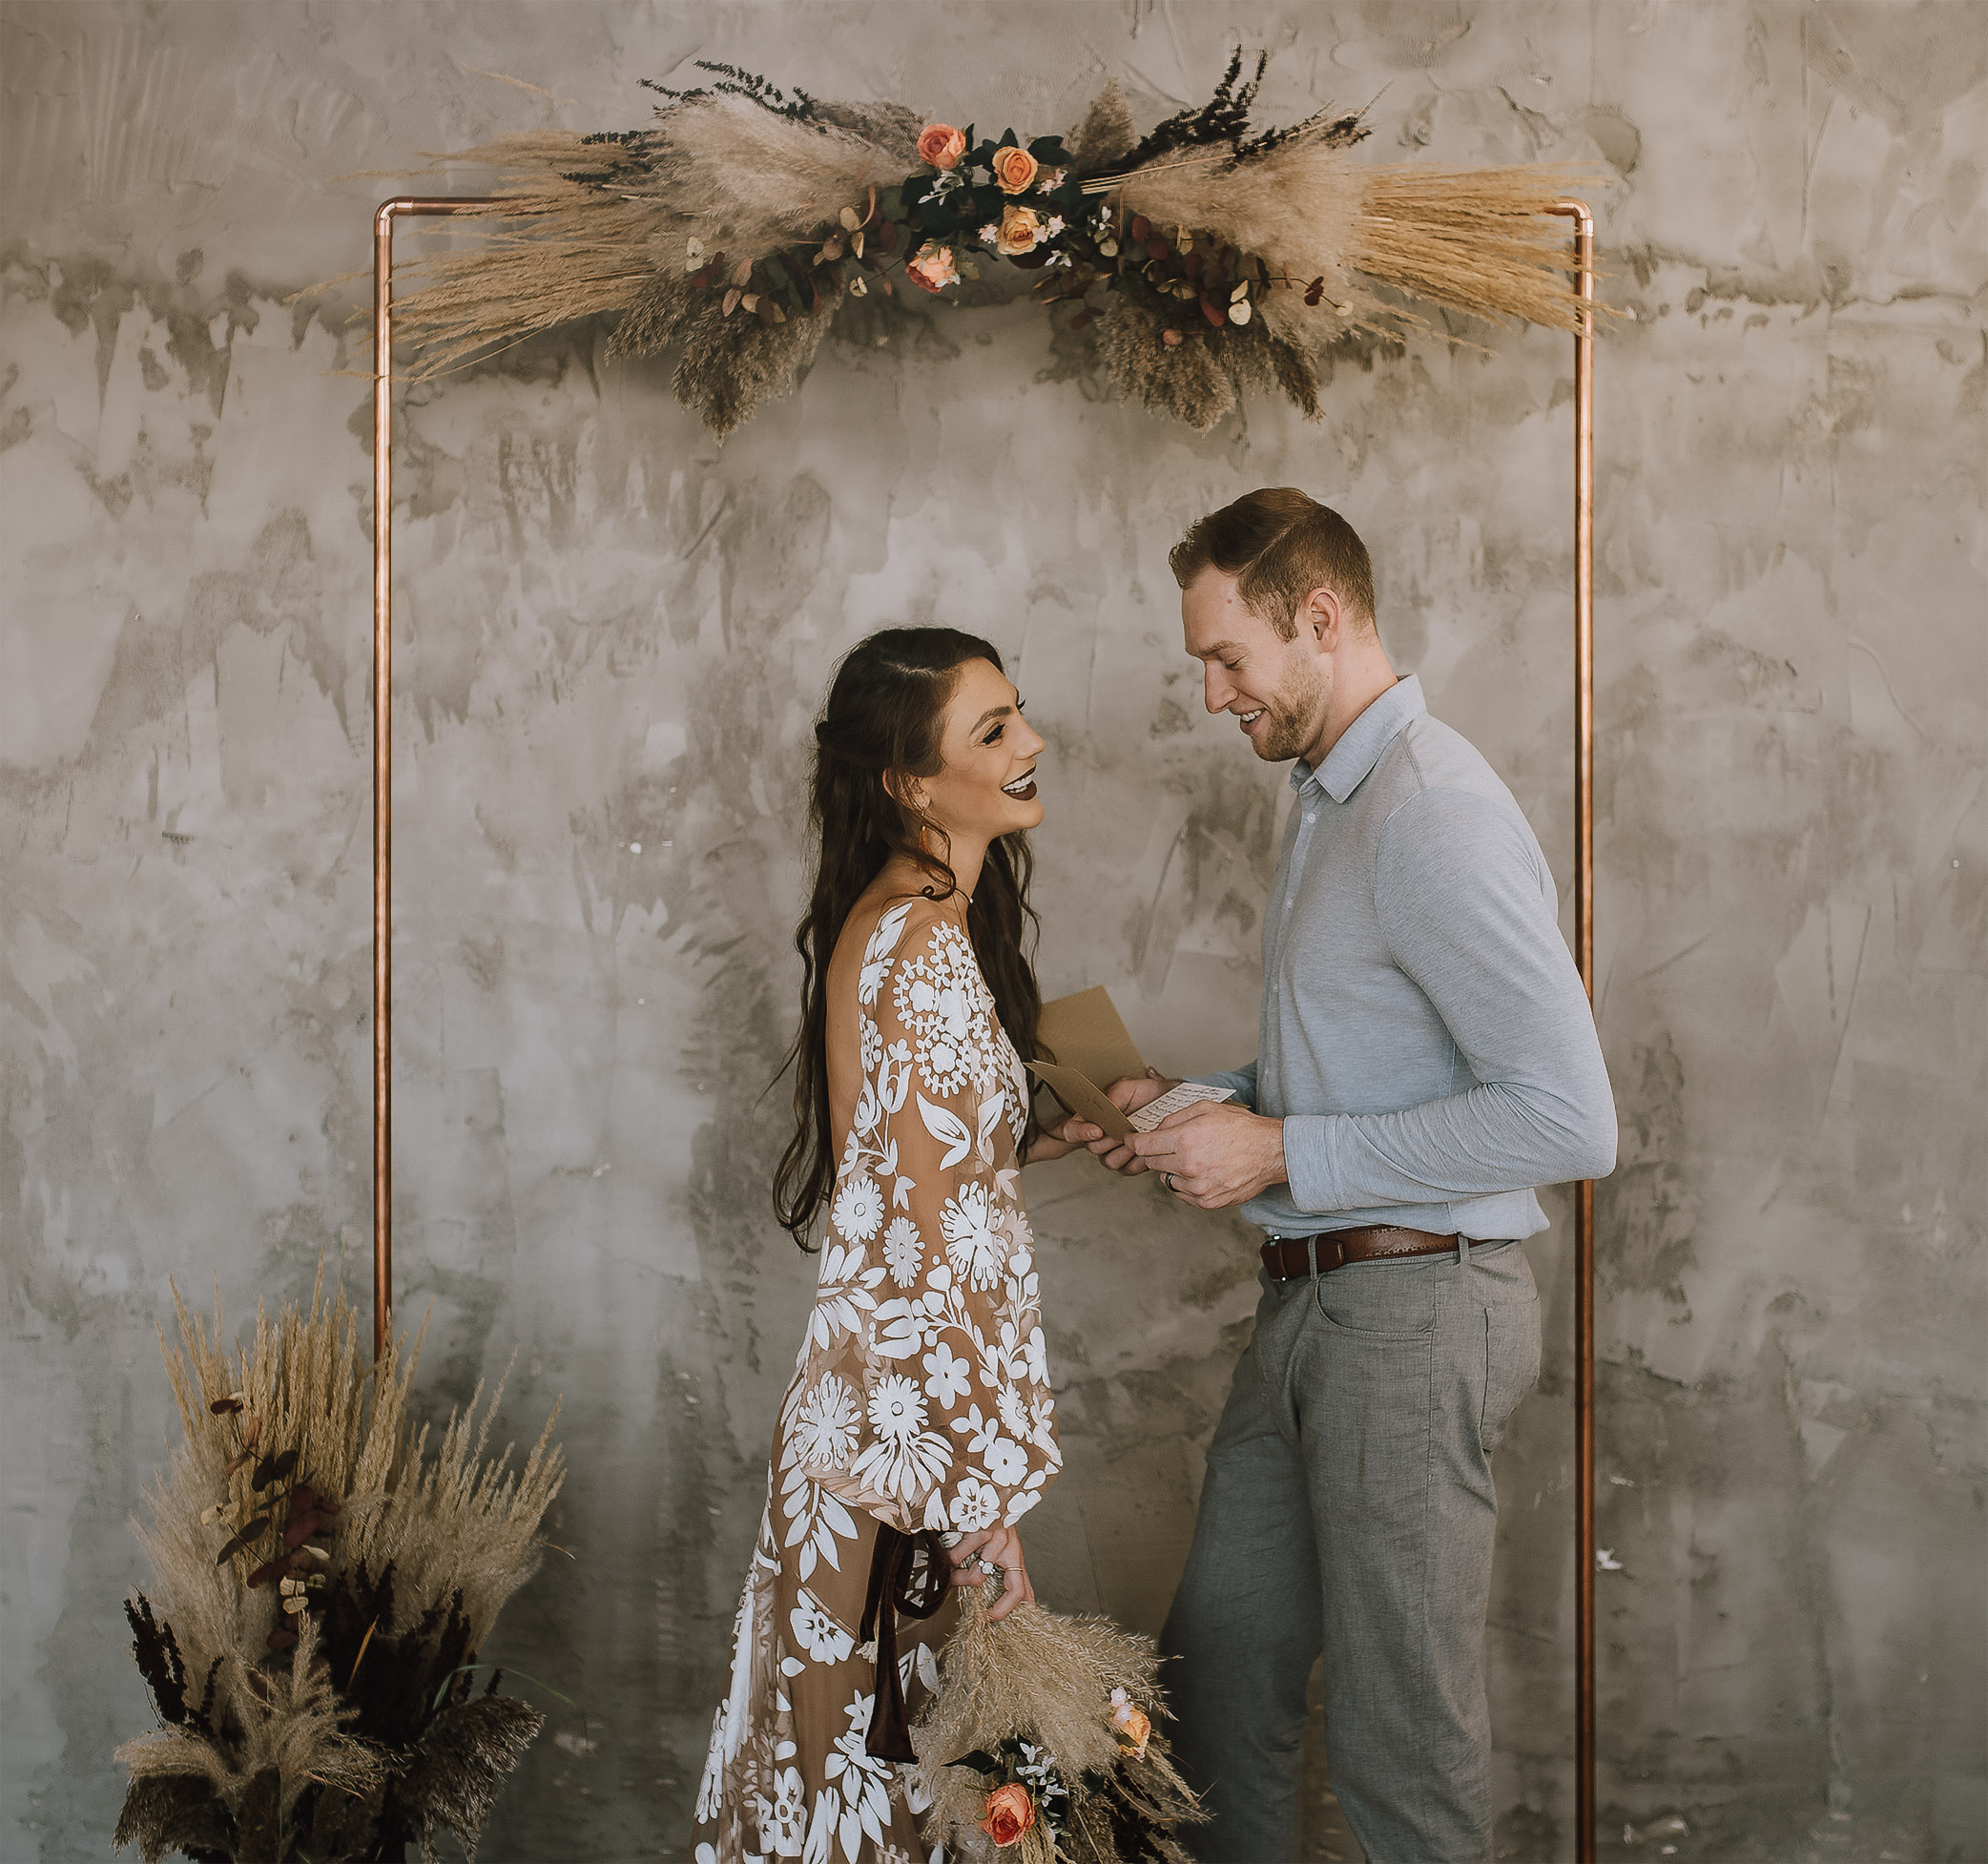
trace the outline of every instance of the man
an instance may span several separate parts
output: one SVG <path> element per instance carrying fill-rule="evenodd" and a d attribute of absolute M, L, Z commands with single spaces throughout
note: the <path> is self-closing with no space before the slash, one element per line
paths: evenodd
<path fill-rule="evenodd" d="M 1182 1761 L 1215 1814 L 1201 1842 L 1206 1858 L 1273 1864 L 1296 1856 L 1298 1761 L 1310 1667 L 1323 1649 L 1328 1757 L 1336 1793 L 1371 1864 L 1478 1864 L 1491 1855 L 1488 1717 L 1482 1664 L 1496 1515 L 1490 1451 L 1540 1366 L 1539 1296 L 1520 1240 L 1546 1227 L 1534 1188 L 1611 1171 L 1617 1126 L 1590 1009 L 1560 931 L 1549 866 L 1511 794 L 1468 741 L 1428 715 L 1417 678 L 1398 678 L 1378 640 L 1368 551 L 1343 518 L 1294 488 L 1263 488 L 1195 523 L 1172 552 L 1188 652 L 1204 663 L 1207 710 L 1233 715 L 1264 761 L 1293 760 L 1295 797 L 1265 913 L 1259 1057 L 1236 1072 L 1201 1078 L 1236 1098 L 1194 1106 L 1122 1144 L 1087 1127 L 1092 1149 L 1119 1171 L 1161 1170 L 1174 1194 L 1203 1210 L 1237 1206 L 1267 1232 L 1255 1329 L 1211 1447 L 1192 1548 L 1163 1636 Z M 1177 1083 L 1115 1083 L 1111 1097 L 1129 1112 Z"/>

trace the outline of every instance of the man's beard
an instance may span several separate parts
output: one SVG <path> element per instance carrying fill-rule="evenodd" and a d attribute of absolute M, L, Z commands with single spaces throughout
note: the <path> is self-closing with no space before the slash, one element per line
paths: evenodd
<path fill-rule="evenodd" d="M 1298 674 L 1266 703 L 1267 722 L 1261 734 L 1253 739 L 1258 757 L 1266 761 L 1280 762 L 1298 758 L 1317 735 L 1317 715 L 1322 711 L 1324 694 L 1318 682 Z"/>

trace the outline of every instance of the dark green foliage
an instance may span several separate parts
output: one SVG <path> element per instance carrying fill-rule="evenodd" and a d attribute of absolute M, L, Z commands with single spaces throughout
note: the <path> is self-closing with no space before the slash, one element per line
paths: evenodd
<path fill-rule="evenodd" d="M 679 104 L 716 93 L 737 96 L 779 116 L 814 127 L 825 134 L 815 98 L 796 86 L 792 97 L 761 75 L 732 65 L 700 59 L 694 61 L 699 70 L 713 73 L 719 81 L 707 88 L 678 90 L 649 79 L 639 80 L 641 85 Z"/>
<path fill-rule="evenodd" d="M 123 1608 L 134 1632 L 133 1652 L 162 1720 L 176 1725 L 186 1720 L 185 1695 L 186 1678 L 181 1654 L 170 1625 L 155 1619 L 149 1600 L 140 1592 L 135 1604 L 127 1599 Z"/>
<path fill-rule="evenodd" d="M 1252 78 L 1238 87 L 1244 55 L 1238 45 L 1223 77 L 1208 102 L 1197 111 L 1183 111 L 1160 123 L 1125 156 L 1119 166 L 1129 170 L 1173 152 L 1225 142 L 1238 143 L 1248 131 L 1250 114 L 1268 62 L 1268 52 L 1260 52 Z"/>

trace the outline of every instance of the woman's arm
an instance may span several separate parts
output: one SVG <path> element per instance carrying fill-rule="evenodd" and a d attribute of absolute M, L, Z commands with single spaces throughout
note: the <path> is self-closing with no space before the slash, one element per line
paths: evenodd
<path fill-rule="evenodd" d="M 945 914 L 920 901 L 890 909 L 868 943 L 859 984 L 863 1080 L 834 1197 L 805 1364 L 791 1402 L 798 1451 L 792 1474 L 904 1531 L 1011 1529 L 1060 1468 L 1030 1235 L 1013 1166 L 997 1167 L 1001 1124 L 1024 1119 L 1002 1061 L 994 1009 L 966 937 Z"/>

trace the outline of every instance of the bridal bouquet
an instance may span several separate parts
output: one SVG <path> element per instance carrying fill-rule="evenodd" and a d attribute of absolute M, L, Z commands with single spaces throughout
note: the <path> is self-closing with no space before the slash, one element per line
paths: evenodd
<path fill-rule="evenodd" d="M 998 1595 L 992 1583 L 984 1595 L 967 1594 L 956 1630 L 941 1654 L 942 1683 L 912 1734 L 930 1805 L 924 1835 L 951 1855 L 985 1864 L 999 1854 L 1025 1864 L 1189 1864 L 1177 1830 L 1207 1817 L 1172 1765 L 1151 1717 L 1163 1712 L 1154 1647 L 1103 1619 L 1068 1617 L 1025 1604 L 990 1625 L 984 1606 Z"/>

